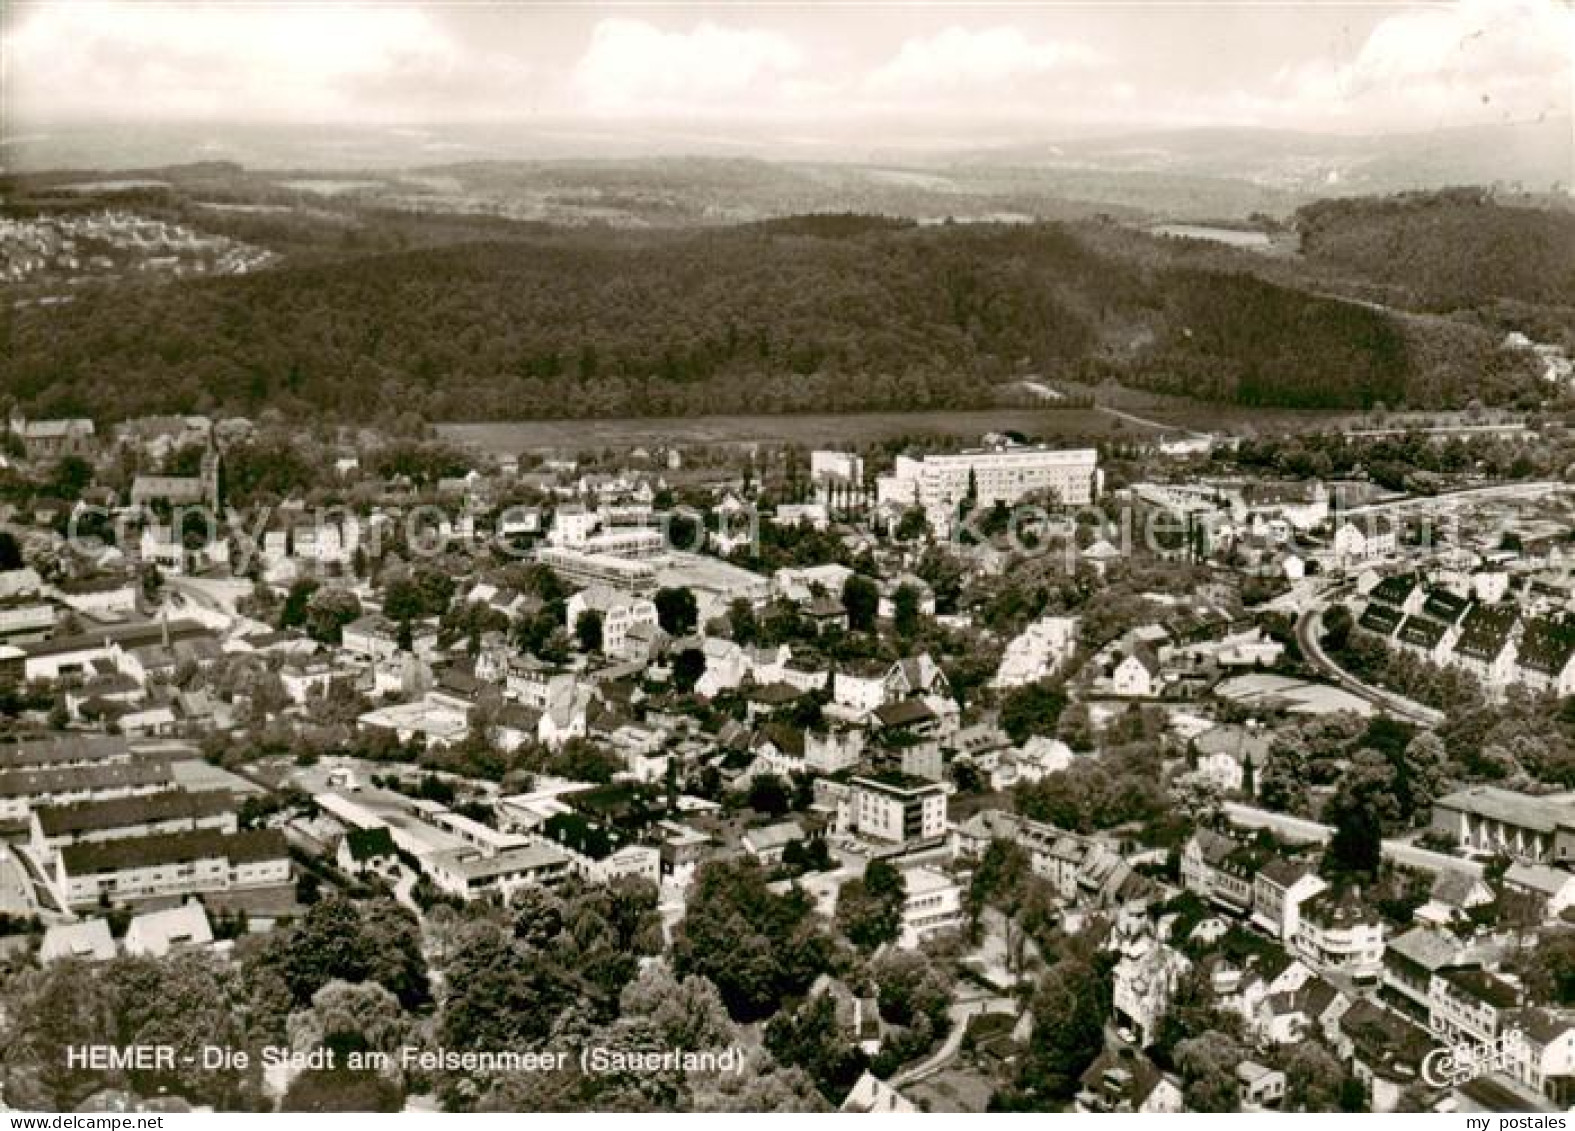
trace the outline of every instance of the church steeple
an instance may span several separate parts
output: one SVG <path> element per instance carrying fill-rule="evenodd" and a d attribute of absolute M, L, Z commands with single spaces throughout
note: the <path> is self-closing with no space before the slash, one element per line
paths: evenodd
<path fill-rule="evenodd" d="M 200 463 L 199 477 L 202 483 L 204 500 L 216 520 L 222 520 L 222 467 L 221 456 L 211 428 L 209 429 L 207 446 Z"/>

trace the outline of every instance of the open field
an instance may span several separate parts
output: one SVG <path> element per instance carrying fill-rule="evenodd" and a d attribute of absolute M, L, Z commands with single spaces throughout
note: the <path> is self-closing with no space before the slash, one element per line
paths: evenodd
<path fill-rule="evenodd" d="M 905 1089 L 912 1099 L 924 1110 L 934 1112 L 953 1112 L 982 1113 L 987 1110 L 989 1099 L 995 1087 L 994 1082 L 986 1075 L 973 1069 L 952 1067 L 925 1080 L 909 1086 Z"/>
<path fill-rule="evenodd" d="M 1015 431 L 1035 439 L 1054 442 L 1113 440 L 1169 432 L 1201 431 L 1250 434 L 1317 431 L 1347 427 L 1368 418 L 1350 411 L 1262 409 L 1200 403 L 1121 390 L 1122 395 L 1107 398 L 1101 389 L 1101 404 L 1152 423 L 1153 428 L 1096 408 L 1044 409 L 1009 407 L 948 411 L 882 412 L 839 414 L 767 414 L 685 417 L 558 419 L 438 424 L 443 438 L 499 455 L 536 451 L 699 445 L 787 443 L 833 447 L 858 445 L 905 438 L 942 437 L 978 438 L 991 431 Z"/>
<path fill-rule="evenodd" d="M 1093 409 L 992 408 L 980 410 L 783 415 L 775 414 L 687 417 L 553 420 L 439 424 L 438 431 L 447 439 L 497 453 L 515 453 L 535 450 L 709 444 L 793 443 L 832 446 L 874 442 L 911 436 L 979 437 L 988 432 L 1013 430 L 1045 439 L 1097 439 L 1123 435 L 1131 428 Z"/>

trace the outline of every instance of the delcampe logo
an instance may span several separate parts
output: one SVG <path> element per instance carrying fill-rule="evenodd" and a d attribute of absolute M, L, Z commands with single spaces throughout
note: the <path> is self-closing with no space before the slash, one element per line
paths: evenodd
<path fill-rule="evenodd" d="M 1421 1074 L 1426 1084 L 1438 1088 L 1456 1086 L 1496 1071 L 1509 1070 L 1525 1055 L 1524 1035 L 1517 1029 L 1509 1029 L 1492 1041 L 1477 1043 L 1463 1043 L 1435 1048 L 1428 1053 L 1421 1064 Z"/>

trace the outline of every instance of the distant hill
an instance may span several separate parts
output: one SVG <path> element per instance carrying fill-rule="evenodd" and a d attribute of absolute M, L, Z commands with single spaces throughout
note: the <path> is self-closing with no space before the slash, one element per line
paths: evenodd
<path fill-rule="evenodd" d="M 1033 168 L 1046 173 L 1097 171 L 1106 175 L 1212 179 L 1303 198 L 1392 193 L 1457 185 L 1497 186 L 1519 192 L 1568 193 L 1575 143 L 1568 116 L 1532 121 L 1458 127 L 1411 133 L 1372 135 L 1328 134 L 1275 129 L 1213 128 L 1136 132 L 976 150 L 960 159 L 973 166 L 1002 165 Z"/>
<path fill-rule="evenodd" d="M 38 413 L 70 411 L 112 417 L 154 412 L 262 410 L 357 419 L 413 411 L 435 420 L 964 407 L 985 403 L 1024 372 L 1094 382 L 1110 377 L 1153 388 L 1251 404 L 1342 407 L 1461 404 L 1522 396 L 1531 378 L 1512 365 L 1497 373 L 1434 366 L 1412 327 L 1381 309 L 1311 294 L 1240 271 L 1202 270 L 1103 250 L 1096 225 L 904 225 L 842 216 L 698 232 L 521 231 L 516 238 L 298 264 L 248 277 L 80 291 L 70 304 L 4 310 L 0 335 L 11 346 L 0 365 L 0 388 Z M 1477 348 L 1485 348 L 1482 332 L 1462 327 Z"/>
<path fill-rule="evenodd" d="M 1154 131 L 973 146 L 896 144 L 887 152 L 858 138 L 835 145 L 712 144 L 686 137 L 687 151 L 665 151 L 660 131 L 560 132 L 539 128 L 473 125 L 428 133 L 373 128 L 256 126 L 219 127 L 174 123 L 132 131 L 61 129 L 0 141 L 0 169 L 9 170 L 22 187 L 134 178 L 168 183 L 201 199 L 227 200 L 234 194 L 296 207 L 334 206 L 346 201 L 403 211 L 465 213 L 519 221 L 625 227 L 721 226 L 811 213 L 853 211 L 923 220 L 970 219 L 1079 220 L 1106 214 L 1125 219 L 1243 219 L 1255 213 L 1281 218 L 1316 199 L 1473 185 L 1536 193 L 1565 193 L 1575 160 L 1569 118 L 1398 134 L 1362 136 L 1235 128 Z M 170 165 L 195 152 L 212 158 L 197 165 Z"/>

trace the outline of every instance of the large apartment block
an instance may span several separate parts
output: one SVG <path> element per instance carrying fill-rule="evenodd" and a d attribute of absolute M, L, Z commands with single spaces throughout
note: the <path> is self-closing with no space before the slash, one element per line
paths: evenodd
<path fill-rule="evenodd" d="M 934 530 L 947 531 L 971 490 L 978 507 L 987 509 L 998 503 L 1012 505 L 1032 495 L 1051 494 L 1060 505 L 1077 506 L 1089 504 L 1098 496 L 1101 479 L 1096 449 L 1003 448 L 928 455 L 918 458 L 897 456 L 892 475 L 881 477 L 876 486 L 880 502 L 922 508 Z"/>

